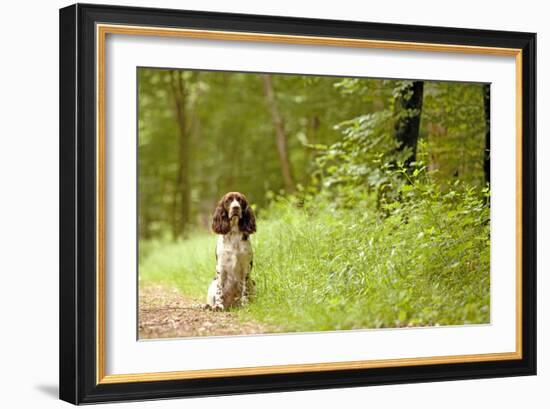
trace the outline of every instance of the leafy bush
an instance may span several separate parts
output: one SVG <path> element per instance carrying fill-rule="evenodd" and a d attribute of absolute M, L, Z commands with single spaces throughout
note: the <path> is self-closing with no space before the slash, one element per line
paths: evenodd
<path fill-rule="evenodd" d="M 487 191 L 482 191 L 457 183 L 442 191 L 421 167 L 409 176 L 410 180 L 399 187 L 400 200 L 385 204 L 386 216 L 368 207 L 341 208 L 322 195 L 279 198 L 258 219 L 258 234 L 252 237 L 255 255 L 253 274 L 258 291 L 255 301 L 238 312 L 244 319 L 254 319 L 274 325 L 282 331 L 310 331 L 411 326 L 476 324 L 489 322 L 490 284 L 489 261 L 489 210 L 486 204 Z M 215 270 L 214 252 L 215 236 L 201 233 L 188 240 L 149 249 L 140 266 L 140 276 L 143 281 L 167 281 L 179 288 L 183 293 L 202 298 Z"/>

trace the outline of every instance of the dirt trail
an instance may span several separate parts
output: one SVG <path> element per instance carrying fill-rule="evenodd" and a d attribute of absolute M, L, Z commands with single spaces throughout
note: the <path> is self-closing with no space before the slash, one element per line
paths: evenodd
<path fill-rule="evenodd" d="M 214 312 L 203 308 L 203 303 L 186 297 L 176 290 L 160 286 L 144 286 L 139 289 L 139 339 L 168 338 L 198 336 L 239 335 L 266 333 L 273 332 L 268 326 L 255 322 L 244 322 L 238 319 L 234 312 Z"/>

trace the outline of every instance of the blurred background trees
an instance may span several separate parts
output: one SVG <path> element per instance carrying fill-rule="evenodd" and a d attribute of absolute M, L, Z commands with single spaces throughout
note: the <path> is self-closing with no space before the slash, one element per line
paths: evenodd
<path fill-rule="evenodd" d="M 209 229 L 212 208 L 226 191 L 237 190 L 246 194 L 260 213 L 277 196 L 292 195 L 299 197 L 322 195 L 330 198 L 334 206 L 380 208 L 402 198 L 402 185 L 408 183 L 408 177 L 400 169 L 411 175 L 422 167 L 428 170 L 434 182 L 444 191 L 457 180 L 471 187 L 483 188 L 489 180 L 490 113 L 489 84 L 393 80 L 197 71 L 139 68 L 138 73 L 138 110 L 139 232 L 141 238 L 180 238 L 197 229 Z"/>

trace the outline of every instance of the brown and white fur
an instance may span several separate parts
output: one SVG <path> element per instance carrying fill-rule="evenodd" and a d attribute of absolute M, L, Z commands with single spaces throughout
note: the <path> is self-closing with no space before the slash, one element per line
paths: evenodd
<path fill-rule="evenodd" d="M 222 197 L 217 206 L 213 215 L 212 228 L 214 232 L 220 235 L 217 242 L 216 253 L 216 275 L 209 287 L 207 295 L 207 306 L 215 310 L 222 310 L 247 303 L 250 297 L 254 295 L 255 289 L 254 283 L 250 276 L 253 263 L 253 254 L 249 236 L 256 231 L 255 217 L 253 211 L 244 195 L 238 192 L 229 192 Z"/>

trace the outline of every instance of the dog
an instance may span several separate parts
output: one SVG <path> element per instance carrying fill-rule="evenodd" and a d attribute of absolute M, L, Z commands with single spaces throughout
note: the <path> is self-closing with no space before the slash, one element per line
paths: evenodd
<path fill-rule="evenodd" d="M 250 235 L 256 232 L 255 215 L 246 198 L 241 192 L 229 192 L 224 195 L 218 203 L 213 215 L 212 230 L 219 235 L 216 248 L 216 275 L 208 289 L 206 307 L 219 311 L 238 306 L 245 305 L 255 293 L 255 284 L 250 275 L 253 265 L 253 253 L 250 241 Z"/>

